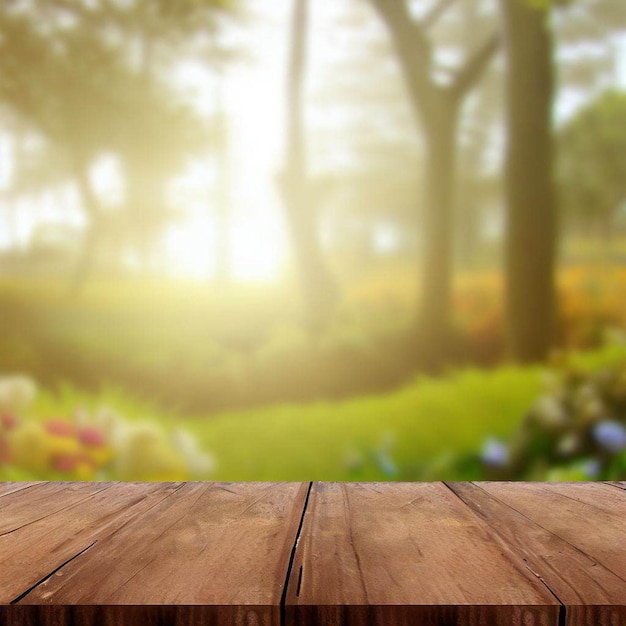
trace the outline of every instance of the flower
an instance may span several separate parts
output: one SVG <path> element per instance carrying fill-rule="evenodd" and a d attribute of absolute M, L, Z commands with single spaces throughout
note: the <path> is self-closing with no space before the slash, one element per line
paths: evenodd
<path fill-rule="evenodd" d="M 577 453 L 582 445 L 581 436 L 577 433 L 573 432 L 565 435 L 558 441 L 556 448 L 559 455 L 567 457 Z"/>
<path fill-rule="evenodd" d="M 189 479 L 189 469 L 183 456 L 168 443 L 163 432 L 157 425 L 149 423 L 134 424 L 129 430 L 117 457 L 116 470 L 122 480 L 153 481 L 183 481 Z"/>
<path fill-rule="evenodd" d="M 42 474 L 48 469 L 48 465 L 51 455 L 49 443 L 49 438 L 41 424 L 33 423 L 26 423 L 10 431 L 8 438 L 8 445 L 11 462 L 22 468 Z"/>
<path fill-rule="evenodd" d="M 78 432 L 78 439 L 84 446 L 91 447 L 98 447 L 106 445 L 106 439 L 105 435 L 98 427 L 89 425 L 79 427 Z"/>
<path fill-rule="evenodd" d="M 73 437 L 75 434 L 75 430 L 74 425 L 67 421 L 60 419 L 52 419 L 44 422 L 44 428 L 49 435 L 60 437 Z"/>
<path fill-rule="evenodd" d="M 0 377 L 0 411 L 19 414 L 33 402 L 37 393 L 37 388 L 35 383 L 29 378 L 25 376 L 14 375 L 8 376 Z"/>
<path fill-rule="evenodd" d="M 591 459 L 584 462 L 582 466 L 584 472 L 587 477 L 591 479 L 596 478 L 600 474 L 602 467 L 600 461 L 597 459 Z"/>
<path fill-rule="evenodd" d="M 191 433 L 182 429 L 176 429 L 171 438 L 174 448 L 184 456 L 188 468 L 192 476 L 201 477 L 211 473 L 215 470 L 215 462 L 212 456 L 201 451 L 196 440 Z"/>
<path fill-rule="evenodd" d="M 397 467 L 395 463 L 389 454 L 385 451 L 376 451 L 375 458 L 377 463 L 380 469 L 386 476 L 391 477 L 396 475 L 398 471 Z"/>
<path fill-rule="evenodd" d="M 539 424 L 548 430 L 558 430 L 566 426 L 569 422 L 568 416 L 561 403 L 558 399 L 550 395 L 544 395 L 538 399 L 533 409 L 533 416 Z"/>
<path fill-rule="evenodd" d="M 606 420 L 597 424 L 593 429 L 593 436 L 596 442 L 609 453 L 614 454 L 626 449 L 626 427 L 621 423 L 615 420 Z"/>
<path fill-rule="evenodd" d="M 16 417 L 10 413 L 5 412 L 0 415 L 0 428 L 7 430 L 10 430 L 18 425 L 18 421 Z"/>
<path fill-rule="evenodd" d="M 509 462 L 510 455 L 509 448 L 502 442 L 493 438 L 488 438 L 484 444 L 480 455 L 482 462 L 486 465 L 494 467 L 505 467 Z"/>

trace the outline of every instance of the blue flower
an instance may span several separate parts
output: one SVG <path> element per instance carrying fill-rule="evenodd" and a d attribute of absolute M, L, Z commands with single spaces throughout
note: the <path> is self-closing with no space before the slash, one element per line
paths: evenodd
<path fill-rule="evenodd" d="M 600 461 L 597 459 L 589 459 L 583 463 L 582 468 L 586 476 L 591 479 L 595 478 L 599 475 L 602 468 Z"/>
<path fill-rule="evenodd" d="M 609 453 L 614 454 L 626 449 L 626 427 L 620 422 L 613 420 L 606 420 L 597 424 L 593 429 L 593 435 L 596 442 Z"/>
<path fill-rule="evenodd" d="M 387 453 L 382 451 L 378 451 L 375 455 L 376 461 L 380 469 L 386 476 L 391 477 L 395 476 L 397 474 L 398 470 L 396 465 L 392 458 Z"/>
<path fill-rule="evenodd" d="M 481 460 L 486 465 L 496 467 L 503 467 L 508 464 L 510 455 L 508 447 L 500 441 L 489 437 L 484 444 L 481 453 Z"/>

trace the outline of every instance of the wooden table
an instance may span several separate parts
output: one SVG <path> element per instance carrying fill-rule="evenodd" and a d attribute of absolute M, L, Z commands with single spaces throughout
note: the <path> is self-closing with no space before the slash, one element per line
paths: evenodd
<path fill-rule="evenodd" d="M 626 483 L 0 483 L 0 626 L 263 626 L 268 625 L 425 626 L 615 626 L 626 625 Z"/>

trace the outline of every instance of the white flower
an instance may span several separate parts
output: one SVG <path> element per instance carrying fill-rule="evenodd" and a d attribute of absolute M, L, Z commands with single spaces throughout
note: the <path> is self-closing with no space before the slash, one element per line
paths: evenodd
<path fill-rule="evenodd" d="M 539 398 L 535 404 L 533 410 L 533 414 L 536 420 L 540 425 L 549 430 L 562 428 L 568 425 L 569 421 L 568 416 L 561 403 L 558 399 L 550 395 L 544 395 Z"/>
<path fill-rule="evenodd" d="M 179 428 L 172 433 L 171 439 L 173 447 L 184 457 L 188 468 L 191 474 L 198 477 L 207 475 L 213 472 L 215 468 L 215 462 L 212 456 L 201 450 L 194 436 L 187 431 Z"/>
<path fill-rule="evenodd" d="M 560 439 L 557 445 L 557 451 L 560 455 L 565 457 L 570 456 L 576 453 L 580 447 L 582 442 L 580 436 L 576 433 L 568 433 Z"/>
<path fill-rule="evenodd" d="M 6 412 L 18 414 L 25 410 L 34 400 L 37 394 L 37 387 L 34 381 L 28 377 L 18 375 L 0 377 L 0 412 Z"/>
<path fill-rule="evenodd" d="M 106 406 L 100 407 L 95 415 L 95 422 L 105 433 L 108 441 L 116 448 L 122 447 L 124 443 L 128 438 L 133 427 L 126 422 L 114 409 Z"/>

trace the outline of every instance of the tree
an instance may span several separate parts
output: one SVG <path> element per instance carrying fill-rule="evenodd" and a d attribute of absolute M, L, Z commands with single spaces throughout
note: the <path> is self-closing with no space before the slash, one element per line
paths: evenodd
<path fill-rule="evenodd" d="M 536 7 L 526 0 L 501 0 L 501 5 L 507 70 L 506 75 L 507 139 L 505 171 L 506 215 L 505 271 L 506 277 L 506 313 L 510 354 L 521 362 L 537 361 L 545 358 L 553 340 L 555 296 L 554 274 L 557 225 L 553 170 L 552 110 L 554 83 L 552 60 L 553 47 L 549 10 Z"/>
<path fill-rule="evenodd" d="M 626 93 L 609 90 L 577 113 L 558 133 L 558 151 L 557 168 L 561 214 L 586 226 L 596 227 L 608 244 L 610 240 L 616 213 L 626 201 Z"/>
<path fill-rule="evenodd" d="M 217 82 L 213 115 L 209 121 L 212 131 L 212 151 L 217 172 L 216 191 L 211 209 L 214 214 L 216 273 L 219 281 L 227 282 L 230 274 L 230 214 L 228 148 L 228 121 L 219 90 L 224 65 L 239 55 L 218 36 L 224 25 L 219 19 L 236 15 L 237 3 L 233 0 L 173 0 L 169 1 L 135 0 L 125 8 L 106 3 L 100 7 L 102 19 L 114 20 L 122 37 L 127 56 L 132 56 L 133 47 L 138 48 L 137 70 L 147 89 L 155 89 L 166 70 L 171 69 L 170 62 L 179 60 L 182 53 L 191 54 L 212 70 Z M 143 228 L 143 216 L 147 210 L 167 213 L 163 202 L 168 164 L 164 163 L 165 171 L 145 159 L 145 151 L 134 149 L 130 143 L 124 156 L 129 200 L 127 209 L 131 223 L 143 241 L 144 250 L 148 253 L 151 242 L 150 233 Z M 187 139 L 192 139 L 193 134 L 188 134 Z"/>
<path fill-rule="evenodd" d="M 307 157 L 304 122 L 304 81 L 306 66 L 306 42 L 308 27 L 308 0 L 294 0 L 292 22 L 287 88 L 287 118 L 285 162 L 279 180 L 287 221 L 304 296 L 306 313 L 313 328 L 323 327 L 328 321 L 337 299 L 337 287 L 324 258 L 318 234 L 319 187 L 307 175 Z"/>
<path fill-rule="evenodd" d="M 436 57 L 428 31 L 456 0 L 440 0 L 420 19 L 413 17 L 405 0 L 372 0 L 374 6 L 388 27 L 397 57 L 401 66 L 415 116 L 425 135 L 426 145 L 424 220 L 424 249 L 422 261 L 421 295 L 418 328 L 426 358 L 437 358 L 438 346 L 448 338 L 451 328 L 451 305 L 454 192 L 456 179 L 457 135 L 461 105 L 478 81 L 498 46 L 498 36 L 494 32 L 466 57 L 464 65 L 453 73 L 452 77 L 443 83 L 439 78 Z"/>
<path fill-rule="evenodd" d="M 73 280 L 74 289 L 80 288 L 90 271 L 110 217 L 90 181 L 89 168 L 100 154 L 111 152 L 144 164 L 150 178 L 157 175 L 162 182 L 179 167 L 182 159 L 207 137 L 203 127 L 187 108 L 174 103 L 168 89 L 141 82 L 121 54 L 93 35 L 92 30 L 79 24 L 70 30 L 54 29 L 41 33 L 34 16 L 6 12 L 0 14 L 1 41 L 0 46 L 0 102 L 46 139 L 53 155 L 54 175 L 73 181 L 78 189 L 87 224 L 82 250 Z M 127 210 L 127 231 L 134 234 L 136 241 L 143 241 L 161 227 L 169 215 L 160 198 L 147 212 L 145 204 L 135 221 Z"/>

